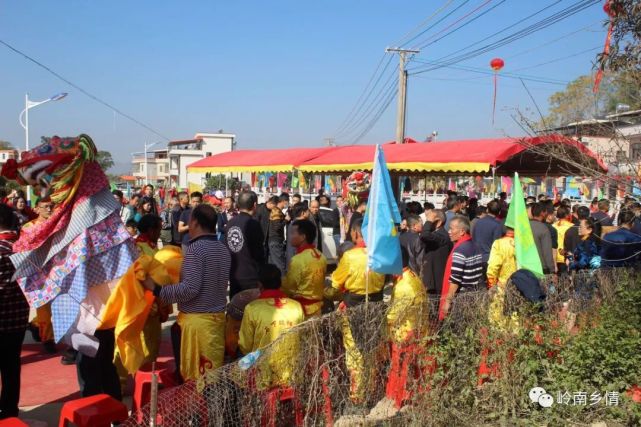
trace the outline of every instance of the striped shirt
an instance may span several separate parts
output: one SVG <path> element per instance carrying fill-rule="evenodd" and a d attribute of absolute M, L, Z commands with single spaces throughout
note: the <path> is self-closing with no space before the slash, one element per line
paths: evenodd
<path fill-rule="evenodd" d="M 482 255 L 480 251 L 473 242 L 470 240 L 465 242 L 455 249 L 452 258 L 452 262 L 450 282 L 468 290 L 473 290 L 477 289 L 483 272 L 483 266 Z"/>
<path fill-rule="evenodd" d="M 159 299 L 166 304 L 178 303 L 179 311 L 185 313 L 215 313 L 224 312 L 226 307 L 228 282 L 230 274 L 231 257 L 226 245 L 216 240 L 215 235 L 205 235 L 191 240 L 185 249 L 181 272 L 181 282 L 174 285 L 163 286 L 159 295 Z"/>

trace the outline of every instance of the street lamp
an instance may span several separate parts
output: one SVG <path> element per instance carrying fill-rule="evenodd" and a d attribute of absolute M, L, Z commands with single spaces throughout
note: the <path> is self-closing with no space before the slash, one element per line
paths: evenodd
<path fill-rule="evenodd" d="M 28 113 L 29 109 L 33 108 L 51 101 L 57 101 L 61 100 L 66 97 L 69 93 L 60 93 L 53 96 L 47 99 L 40 101 L 33 101 L 29 100 L 28 93 L 25 93 L 25 109 L 21 113 L 19 117 L 19 121 L 21 125 L 25 130 L 25 151 L 29 151 L 29 128 Z M 27 186 L 27 201 L 29 205 L 31 198 L 31 191 L 30 186 Z M 22 120 L 23 116 L 25 120 Z"/>
<path fill-rule="evenodd" d="M 149 144 L 145 143 L 144 146 L 144 157 L 145 177 L 145 185 L 148 185 L 148 164 L 147 153 L 148 149 L 156 145 L 161 143 L 163 141 L 159 141 Z"/>

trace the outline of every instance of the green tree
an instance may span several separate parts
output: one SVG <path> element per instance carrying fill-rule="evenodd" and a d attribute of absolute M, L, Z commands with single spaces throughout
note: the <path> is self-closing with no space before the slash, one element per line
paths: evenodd
<path fill-rule="evenodd" d="M 544 119 L 543 127 L 548 129 L 570 123 L 588 119 L 598 116 L 604 112 L 608 94 L 612 90 L 609 79 L 604 79 L 601 86 L 601 90 L 595 95 L 592 90 L 593 84 L 593 77 L 587 76 L 581 76 L 569 83 L 565 89 L 551 95 L 549 99 L 549 115 Z"/>
<path fill-rule="evenodd" d="M 615 112 L 618 104 L 626 104 L 632 109 L 641 108 L 641 99 L 639 95 L 639 86 L 631 72 L 618 72 L 616 73 L 607 73 L 601 83 L 598 93 L 593 93 L 594 77 L 588 75 L 580 76 L 568 84 L 564 90 L 552 94 L 549 99 L 549 114 L 539 126 L 544 129 L 552 128 L 583 120 L 594 118 Z"/>
<path fill-rule="evenodd" d="M 9 142 L 4 140 L 0 140 L 0 149 L 4 150 L 9 149 L 14 149 L 14 148 L 13 144 Z"/>
<path fill-rule="evenodd" d="M 114 162 L 112 156 L 110 152 L 101 150 L 97 152 L 96 160 L 104 171 L 107 171 L 114 166 Z"/>

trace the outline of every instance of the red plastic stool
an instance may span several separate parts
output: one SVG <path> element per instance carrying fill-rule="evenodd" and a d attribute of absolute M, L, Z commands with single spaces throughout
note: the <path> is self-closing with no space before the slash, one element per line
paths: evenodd
<path fill-rule="evenodd" d="M 28 424 L 27 424 L 16 417 L 10 417 L 12 418 L 7 418 L 3 420 L 0 420 L 0 427 L 28 427 Z"/>
<path fill-rule="evenodd" d="M 151 364 L 146 364 L 137 371 L 134 378 L 134 390 L 132 402 L 132 411 L 135 412 L 141 408 L 150 401 L 152 376 Z M 157 367 L 156 372 L 158 378 L 159 390 L 170 388 L 176 386 L 173 373 L 167 367 Z"/>
<path fill-rule="evenodd" d="M 303 424 L 304 415 L 301 409 L 300 404 L 295 397 L 294 390 L 290 387 L 274 387 L 266 392 L 265 400 L 266 406 L 265 414 L 263 415 L 261 425 L 265 426 L 274 427 L 276 426 L 277 407 L 280 402 L 293 401 L 295 414 L 295 426 L 302 426 Z"/>
<path fill-rule="evenodd" d="M 112 422 L 124 422 L 128 417 L 128 409 L 123 403 L 106 394 L 101 394 L 70 401 L 65 403 L 62 408 L 59 423 L 59 427 L 65 427 L 68 421 L 79 427 L 110 427 Z"/>

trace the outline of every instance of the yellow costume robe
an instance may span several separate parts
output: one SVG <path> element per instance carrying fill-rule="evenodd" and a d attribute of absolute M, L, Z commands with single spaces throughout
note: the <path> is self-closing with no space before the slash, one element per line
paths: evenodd
<path fill-rule="evenodd" d="M 552 225 L 557 230 L 558 238 L 558 250 L 556 259 L 556 263 L 565 263 L 565 257 L 562 253 L 564 249 L 564 242 L 565 234 L 573 225 L 573 223 L 565 219 L 561 219 Z"/>
<path fill-rule="evenodd" d="M 388 331 L 391 342 L 391 361 L 386 388 L 386 397 L 394 401 L 398 409 L 412 396 L 408 387 L 408 381 L 419 377 L 419 366 L 418 359 L 420 346 L 416 346 L 426 334 L 429 316 L 426 291 L 421 279 L 409 268 L 405 268 L 402 275 L 397 278 L 392 290 L 391 300 L 387 315 Z"/>
<path fill-rule="evenodd" d="M 409 268 L 405 268 L 402 275 L 393 286 L 390 305 L 387 315 L 387 319 L 389 330 L 389 336 L 394 343 L 401 344 L 412 339 L 417 339 L 425 333 L 429 317 L 426 289 L 419 277 L 413 272 Z"/>
<path fill-rule="evenodd" d="M 363 246 L 357 246 L 344 254 L 332 276 L 332 286 L 324 291 L 327 299 L 336 299 L 347 293 L 362 296 L 382 291 L 384 284 L 384 275 L 373 272 L 367 272 L 367 249 Z M 346 354 L 346 365 L 350 375 L 351 388 L 350 397 L 354 403 L 362 403 L 365 398 L 365 381 L 366 373 L 364 368 L 374 369 L 373 354 L 363 354 L 356 344 L 349 323 L 347 308 L 345 304 L 341 303 L 340 309 L 345 311 L 347 315 L 343 317 L 342 322 L 343 342 Z M 370 378 L 375 376 L 374 373 L 370 373 Z"/>
<path fill-rule="evenodd" d="M 155 298 L 151 291 L 145 291 L 141 283 L 148 274 L 157 283 L 162 285 L 175 283 L 179 280 L 182 261 L 182 253 L 180 248 L 169 246 L 159 250 L 153 258 L 143 254 L 118 281 L 117 285 L 110 296 L 105 308 L 101 325 L 99 329 L 115 328 L 115 337 L 116 345 L 123 367 L 130 373 L 135 373 L 144 362 L 149 353 L 141 333 L 145 326 Z"/>
<path fill-rule="evenodd" d="M 277 290 L 264 290 L 258 299 L 251 302 L 245 307 L 243 318 L 240 329 L 238 346 L 243 355 L 266 347 L 291 328 L 304 321 L 305 316 L 301 304 Z M 290 332 L 267 350 L 266 354 L 261 357 L 258 362 L 256 384 L 259 389 L 291 384 L 292 376 L 299 350 L 299 339 L 297 334 Z"/>
<path fill-rule="evenodd" d="M 282 285 L 282 291 L 289 297 L 301 303 L 305 312 L 307 318 L 320 314 L 323 303 L 323 298 L 326 268 L 327 264 L 326 259 L 321 252 L 316 249 L 314 245 L 299 248 L 296 255 L 292 258 Z"/>
<path fill-rule="evenodd" d="M 509 231 L 505 236 L 495 241 L 492 245 L 488 262 L 487 275 L 488 288 L 496 287 L 496 289 L 489 306 L 489 318 L 490 324 L 501 329 L 516 332 L 519 326 L 518 319 L 516 313 L 507 318 L 504 314 L 505 298 L 505 288 L 511 276 L 517 269 L 514 242 L 514 231 Z"/>

